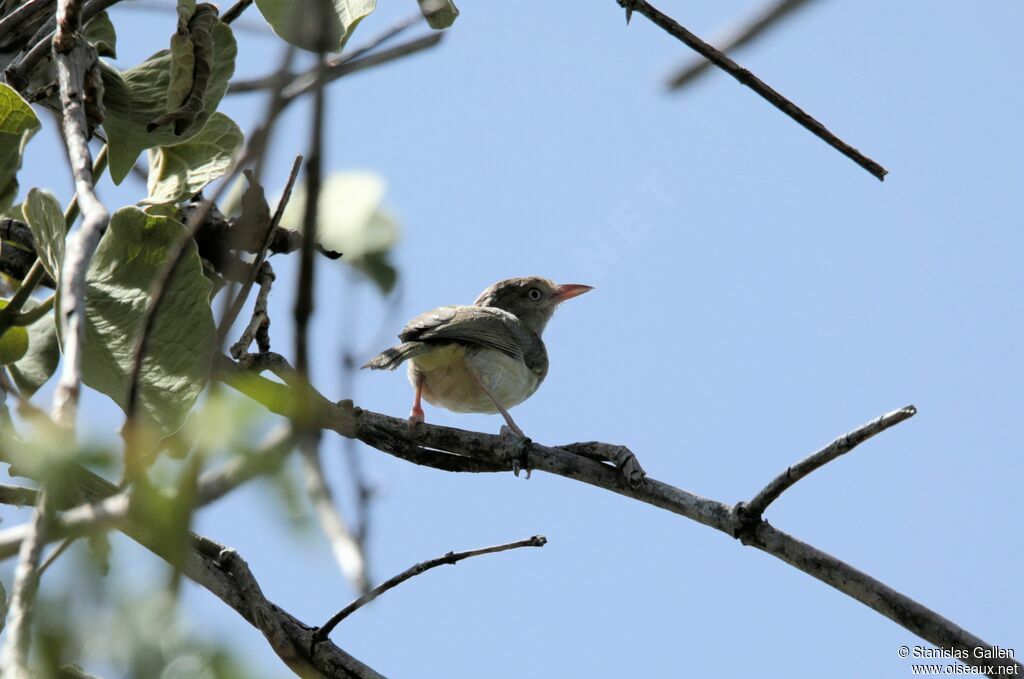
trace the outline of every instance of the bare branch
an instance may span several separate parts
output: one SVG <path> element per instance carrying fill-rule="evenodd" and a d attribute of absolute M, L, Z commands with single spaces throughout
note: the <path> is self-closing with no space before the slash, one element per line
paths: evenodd
<path fill-rule="evenodd" d="M 283 191 L 270 222 L 263 242 L 252 263 L 249 276 L 236 296 L 229 305 L 227 311 L 221 320 L 218 332 L 218 345 L 220 345 L 235 321 L 250 292 L 253 285 L 261 275 L 262 266 L 291 196 L 304 157 L 298 155 L 294 161 Z M 263 295 L 263 286 L 261 282 L 261 295 Z"/>
<path fill-rule="evenodd" d="M 5 76 L 9 84 L 16 89 L 22 92 L 28 84 L 31 73 L 50 52 L 51 48 L 51 42 L 55 36 L 56 18 L 50 18 L 37 32 L 29 42 L 27 49 L 11 62 L 5 71 Z M 81 24 L 85 23 L 121 0 L 89 0 L 81 11 Z"/>
<path fill-rule="evenodd" d="M 432 33 L 366 56 L 347 60 L 347 54 L 328 61 L 327 82 L 331 82 L 354 73 L 397 60 L 438 45 L 444 37 L 445 33 Z M 287 104 L 312 90 L 315 74 L 310 71 L 296 76 L 282 93 Z M 274 86 L 273 76 L 248 81 L 234 81 L 229 85 L 228 94 L 238 94 L 270 88 Z"/>
<path fill-rule="evenodd" d="M 770 28 L 777 25 L 782 19 L 790 15 L 796 10 L 809 4 L 809 0 L 772 0 L 769 4 L 745 19 L 725 36 L 714 42 L 722 53 L 730 53 L 758 37 Z M 711 68 L 712 63 L 706 59 L 696 59 L 684 66 L 667 81 L 667 89 L 678 90 L 694 82 Z"/>
<path fill-rule="evenodd" d="M 936 646 L 963 651 L 966 663 L 983 667 L 992 661 L 974 658 L 973 649 L 977 647 L 992 649 L 991 645 L 926 607 L 847 564 L 804 543 L 761 520 L 749 525 L 741 508 L 712 500 L 648 477 L 635 488 L 614 466 L 559 448 L 549 447 L 527 440 L 520 454 L 526 458 L 526 467 L 573 479 L 670 511 L 713 528 L 785 561 L 876 611 Z M 346 400 L 335 405 L 310 388 L 313 398 L 309 415 L 323 428 L 358 439 L 377 449 L 410 461 L 448 471 L 479 471 L 512 470 L 512 463 L 504 440 L 499 436 L 422 423 L 410 430 L 406 420 L 359 409 Z M 295 402 L 290 385 L 243 378 L 242 371 L 221 359 L 217 360 L 218 378 L 277 413 L 287 414 Z M 1004 673 L 1023 673 L 1024 666 L 1012 659 L 999 659 L 994 666 L 1007 668 Z M 447 457 L 418 459 L 417 451 L 440 453 Z M 471 470 L 459 466 L 460 459 L 484 465 Z M 274 365 L 278 374 L 288 374 L 279 361 Z"/>
<path fill-rule="evenodd" d="M 333 500 L 332 493 L 324 475 L 318 449 L 303 449 L 301 457 L 305 474 L 306 489 L 314 508 L 319 523 L 330 544 L 336 560 L 343 573 L 357 591 L 365 592 L 369 586 L 362 547 L 352 534 L 343 515 Z"/>
<path fill-rule="evenodd" d="M 380 675 L 329 641 L 312 647 L 315 628 L 305 624 L 265 598 L 244 561 L 230 550 L 203 536 L 191 534 L 189 552 L 182 567 L 183 574 L 208 590 L 235 610 L 268 638 L 274 650 L 290 668 L 307 676 L 311 667 L 317 676 L 377 679 Z M 131 517 L 129 496 L 113 484 L 81 467 L 72 464 L 71 473 L 62 481 L 61 494 L 90 504 L 77 507 L 54 519 L 53 530 L 47 533 L 47 540 L 62 535 L 86 534 L 101 529 L 116 527 L 144 547 L 171 563 L 175 560 L 175 550 L 143 524 L 135 522 Z M 24 525 L 0 531 L 0 558 L 4 558 L 25 547 L 30 532 Z M 203 477 L 196 497 L 211 500 L 221 496 L 203 486 L 213 482 L 213 478 Z M 13 451 L 0 449 L 0 457 L 13 464 L 20 458 Z"/>
<path fill-rule="evenodd" d="M 315 641 L 326 639 L 336 626 L 355 611 L 379 597 L 383 593 L 424 572 L 445 564 L 453 565 L 464 559 L 526 547 L 543 547 L 547 542 L 546 537 L 537 535 L 527 539 L 495 546 L 460 552 L 449 552 L 443 556 L 415 564 L 397 575 L 385 581 L 359 597 L 342 609 L 317 630 L 314 636 Z"/>
<path fill-rule="evenodd" d="M 670 17 L 664 14 L 644 0 L 616 0 L 626 10 L 628 22 L 632 12 L 636 11 L 645 16 L 658 26 L 694 50 L 746 86 L 815 135 L 846 156 L 881 181 L 888 172 L 885 168 L 839 138 L 818 121 L 746 69 L 740 66 L 729 57 L 688 30 Z"/>
<path fill-rule="evenodd" d="M 28 665 L 30 644 L 31 613 L 39 583 L 38 566 L 47 537 L 47 526 L 50 516 L 46 490 L 39 493 L 37 506 L 31 521 L 26 527 L 24 538 L 20 545 L 19 558 L 15 573 L 7 616 L 7 636 L 0 655 L 0 667 L 4 667 L 4 679 L 32 679 L 33 675 Z"/>
<path fill-rule="evenodd" d="M 221 17 L 221 21 L 227 24 L 230 24 L 236 20 L 253 2 L 253 0 L 239 0 L 227 10 L 224 13 Z"/>
<path fill-rule="evenodd" d="M 29 0 L 14 9 L 0 20 L 0 40 L 6 38 L 8 34 L 15 30 L 24 22 L 31 17 L 42 12 L 50 7 L 54 4 L 54 0 Z"/>
<path fill-rule="evenodd" d="M 85 338 L 84 306 L 85 302 L 85 278 L 89 264 L 109 221 L 109 214 L 96 195 L 94 189 L 91 154 L 88 145 L 89 128 L 85 109 L 87 78 L 98 78 L 96 50 L 80 37 L 82 18 L 78 0 L 58 0 L 57 29 L 53 41 L 53 51 L 58 77 L 63 117 L 63 132 L 75 183 L 77 202 L 83 217 L 82 226 L 68 241 L 61 273 L 61 322 L 63 341 L 63 368 L 53 399 L 53 418 L 59 425 L 72 430 L 75 423 L 81 379 L 82 346 Z"/>
<path fill-rule="evenodd" d="M 912 404 L 903 408 L 887 413 L 838 438 L 828 445 L 787 469 L 775 478 L 748 503 L 743 503 L 740 511 L 747 514 L 750 519 L 755 521 L 762 516 L 767 507 L 797 482 L 819 468 L 846 453 L 873 436 L 914 416 L 918 412 Z"/>

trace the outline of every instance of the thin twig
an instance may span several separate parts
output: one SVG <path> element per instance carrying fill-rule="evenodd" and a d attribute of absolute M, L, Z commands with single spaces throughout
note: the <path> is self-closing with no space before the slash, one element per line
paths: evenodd
<path fill-rule="evenodd" d="M 304 157 L 300 155 L 295 158 L 283 191 L 269 225 L 263 242 L 252 263 L 249 276 L 231 302 L 226 312 L 220 322 L 218 333 L 218 347 L 222 343 L 241 310 L 254 284 L 259 276 L 275 231 L 279 226 L 290 198 Z"/>
<path fill-rule="evenodd" d="M 239 0 L 221 15 L 220 20 L 226 24 L 230 24 L 236 20 L 253 2 L 253 0 Z"/>
<path fill-rule="evenodd" d="M 82 14 L 78 0 L 58 0 L 57 29 L 53 41 L 53 53 L 57 70 L 63 116 L 63 132 L 74 179 L 78 206 L 82 213 L 83 221 L 79 231 L 68 239 L 61 275 L 61 324 L 63 340 L 63 368 L 53 399 L 53 419 L 61 426 L 69 430 L 74 428 L 81 382 L 82 351 L 85 338 L 85 279 L 89 264 L 109 221 L 109 214 L 95 193 L 92 171 L 92 159 L 88 144 L 88 125 L 85 107 L 87 78 L 98 78 L 96 50 L 81 38 Z"/>
<path fill-rule="evenodd" d="M 347 61 L 342 56 L 328 63 L 327 82 L 331 82 L 351 74 L 400 59 L 435 46 L 443 40 L 445 33 L 432 33 L 395 46 L 391 48 Z M 315 75 L 310 71 L 295 76 L 284 92 L 286 104 L 290 102 L 313 89 L 313 82 Z M 228 94 L 239 94 L 266 89 L 273 87 L 271 76 L 254 80 L 233 82 L 229 85 Z"/>
<path fill-rule="evenodd" d="M 634 11 L 644 15 L 655 24 L 700 54 L 773 105 L 815 135 L 846 156 L 881 181 L 888 172 L 885 168 L 839 138 L 818 121 L 788 99 L 723 53 L 694 34 L 670 17 L 664 14 L 644 0 L 616 0 L 627 11 L 627 22 Z"/>
<path fill-rule="evenodd" d="M 383 593 L 426 571 L 442 565 L 453 565 L 464 559 L 526 547 L 542 547 L 548 542 L 544 536 L 537 535 L 527 539 L 495 546 L 460 552 L 449 552 L 443 556 L 416 564 L 379 585 L 356 599 L 338 612 L 317 630 L 314 639 L 319 640 L 325 639 L 341 621 L 363 606 L 379 597 Z"/>
<path fill-rule="evenodd" d="M 358 592 L 366 592 L 369 586 L 362 546 L 354 537 L 343 515 L 334 501 L 332 492 L 326 480 L 317 448 L 306 448 L 302 450 L 301 458 L 305 475 L 307 492 L 322 530 L 329 541 L 336 560 L 344 575 Z"/>
<path fill-rule="evenodd" d="M 258 276 L 260 290 L 255 301 L 250 322 L 242 333 L 239 339 L 230 349 L 231 354 L 234 358 L 238 359 L 248 352 L 250 346 L 254 339 L 258 342 L 258 348 L 260 352 L 266 352 L 270 350 L 268 330 L 270 323 L 270 319 L 267 309 L 269 296 L 275 276 L 269 262 L 264 261 L 260 264 Z"/>
<path fill-rule="evenodd" d="M 714 43 L 722 53 L 730 53 L 752 41 L 777 24 L 796 10 L 809 4 L 810 0 L 771 0 L 770 4 L 761 8 L 743 21 L 726 35 Z M 712 64 L 708 59 L 696 59 L 687 64 L 668 80 L 667 89 L 678 90 L 694 82 L 703 74 L 709 71 Z"/>
<path fill-rule="evenodd" d="M 828 445 L 788 468 L 769 483 L 748 503 L 741 503 L 741 510 L 752 522 L 760 519 L 767 507 L 797 482 L 819 468 L 851 450 L 868 439 L 914 416 L 917 412 L 915 406 L 909 405 L 903 408 L 889 412 L 836 439 Z"/>

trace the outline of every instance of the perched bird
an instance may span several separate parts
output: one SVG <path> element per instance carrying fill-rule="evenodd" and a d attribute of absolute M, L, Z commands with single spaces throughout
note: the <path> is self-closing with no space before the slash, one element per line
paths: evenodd
<path fill-rule="evenodd" d="M 545 278 L 532 276 L 503 280 L 485 289 L 471 306 L 444 306 L 422 314 L 408 323 L 399 336 L 402 343 L 381 353 L 365 364 L 363 368 L 393 370 L 408 359 L 408 375 L 415 391 L 409 425 L 425 421 L 420 399 L 455 412 L 501 413 L 511 430 L 523 437 L 522 431 L 508 414 L 508 409 L 522 402 L 534 393 L 548 372 L 548 356 L 541 336 L 556 307 L 563 302 L 591 290 L 591 286 L 575 284 L 558 285 Z"/>

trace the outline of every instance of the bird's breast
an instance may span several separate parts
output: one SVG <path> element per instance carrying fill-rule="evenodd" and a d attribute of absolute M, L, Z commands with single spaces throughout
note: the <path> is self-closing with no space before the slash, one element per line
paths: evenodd
<path fill-rule="evenodd" d="M 507 409 L 519 404 L 535 392 L 542 378 L 528 368 L 522 360 L 493 349 L 471 347 L 455 344 L 446 344 L 410 359 L 409 376 L 414 385 L 419 376 L 423 378 L 423 397 L 429 403 L 456 412 L 494 413 L 498 411 L 473 377 L 474 372 L 498 402 Z"/>

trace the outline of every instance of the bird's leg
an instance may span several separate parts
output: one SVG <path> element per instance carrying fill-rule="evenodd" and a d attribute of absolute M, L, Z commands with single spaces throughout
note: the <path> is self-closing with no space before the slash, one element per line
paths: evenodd
<path fill-rule="evenodd" d="M 408 423 L 411 429 L 416 425 L 425 421 L 425 416 L 421 404 L 422 392 L 425 378 L 422 374 L 418 374 L 415 380 L 414 389 L 414 401 L 410 415 L 408 419 Z"/>
<path fill-rule="evenodd" d="M 525 434 L 516 424 L 506 409 L 502 406 L 485 385 L 483 380 L 474 369 L 469 368 L 470 374 L 477 385 L 504 418 L 509 428 L 517 435 L 525 438 Z"/>
<path fill-rule="evenodd" d="M 530 478 L 530 470 L 527 466 L 527 454 L 531 441 L 516 424 L 508 412 L 497 400 L 484 383 L 483 379 L 473 369 L 469 368 L 470 374 L 477 385 L 504 418 L 508 426 L 502 426 L 500 431 L 503 445 L 511 462 L 512 470 L 515 476 L 518 476 L 521 469 L 526 468 L 526 479 Z"/>

